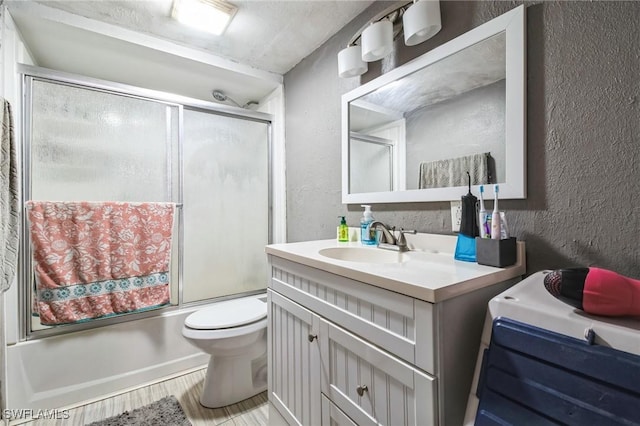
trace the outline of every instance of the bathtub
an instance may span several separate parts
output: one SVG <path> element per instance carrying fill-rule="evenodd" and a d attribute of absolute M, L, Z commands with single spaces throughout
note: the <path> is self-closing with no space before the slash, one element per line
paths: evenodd
<path fill-rule="evenodd" d="M 5 407 L 9 409 L 41 409 L 70 408 L 136 388 L 207 365 L 208 356 L 190 345 L 180 334 L 185 318 L 194 311 L 208 305 L 198 306 L 165 312 L 157 316 L 61 335 L 17 343 L 7 347 L 6 358 L 7 366 Z"/>

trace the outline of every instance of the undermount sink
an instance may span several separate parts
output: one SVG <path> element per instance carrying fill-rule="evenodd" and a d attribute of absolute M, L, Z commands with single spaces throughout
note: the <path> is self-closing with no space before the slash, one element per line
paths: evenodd
<path fill-rule="evenodd" d="M 333 247 L 319 250 L 319 254 L 326 257 L 338 260 L 365 263 L 401 263 L 409 260 L 409 257 L 404 253 L 376 248 L 354 247 Z"/>

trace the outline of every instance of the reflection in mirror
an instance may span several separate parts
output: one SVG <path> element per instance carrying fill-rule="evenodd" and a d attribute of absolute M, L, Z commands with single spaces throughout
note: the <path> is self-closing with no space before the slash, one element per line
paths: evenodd
<path fill-rule="evenodd" d="M 467 172 L 472 176 L 472 185 L 498 183 L 506 189 L 506 198 L 524 198 L 524 7 L 520 7 L 487 23 L 343 96 L 343 121 L 343 130 L 348 136 L 343 138 L 343 170 L 343 203 L 453 200 L 459 198 L 468 183 Z"/>
<path fill-rule="evenodd" d="M 406 126 L 406 140 L 391 139 L 392 146 L 405 145 L 406 153 L 406 168 L 404 172 L 394 165 L 404 182 L 403 189 L 419 189 L 465 185 L 467 181 L 466 171 L 471 173 L 473 185 L 504 182 L 504 163 L 505 53 L 505 34 L 503 32 L 453 54 L 433 64 L 368 94 L 350 104 L 350 129 L 359 136 L 379 134 L 382 127 L 386 129 Z M 364 161 L 351 148 L 351 179 L 360 181 L 364 178 L 353 169 L 354 165 Z M 380 186 L 354 185 L 352 181 L 351 192 L 368 192 L 385 191 Z M 392 181 L 393 164 L 386 179 Z M 370 163 L 372 168 L 378 165 Z M 354 144 L 353 136 L 350 145 Z"/>
<path fill-rule="evenodd" d="M 359 100 L 350 103 L 350 137 L 349 148 L 350 168 L 349 184 L 351 193 L 379 192 L 405 189 L 404 169 L 405 159 L 405 153 L 404 149 L 406 136 L 405 121 L 402 113 L 385 108 L 382 105 Z M 366 153 L 371 154 L 374 150 L 379 153 L 375 160 L 366 157 Z"/>
<path fill-rule="evenodd" d="M 393 177 L 393 167 L 394 157 L 393 153 L 394 141 L 363 134 L 359 134 L 354 132 L 351 137 L 350 148 L 350 156 L 353 160 L 351 170 L 350 185 L 351 191 L 355 193 L 362 192 L 370 192 L 389 191 L 393 189 L 394 180 Z"/>

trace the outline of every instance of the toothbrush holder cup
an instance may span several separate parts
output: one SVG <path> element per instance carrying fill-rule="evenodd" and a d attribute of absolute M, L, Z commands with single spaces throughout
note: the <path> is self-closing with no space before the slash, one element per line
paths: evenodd
<path fill-rule="evenodd" d="M 505 239 L 492 239 L 476 237 L 476 260 L 478 264 L 497 267 L 506 267 L 515 264 L 517 260 L 517 249 L 516 238 L 512 237 Z"/>

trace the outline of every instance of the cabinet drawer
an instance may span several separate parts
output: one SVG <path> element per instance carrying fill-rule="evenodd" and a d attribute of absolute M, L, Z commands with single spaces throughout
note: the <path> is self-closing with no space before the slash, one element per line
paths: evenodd
<path fill-rule="evenodd" d="M 323 394 L 321 404 L 322 415 L 321 424 L 323 426 L 358 426 L 356 424 Z"/>
<path fill-rule="evenodd" d="M 430 373 L 436 374 L 435 370 L 437 349 L 435 335 L 436 325 L 433 304 L 354 280 L 286 260 L 270 255 L 271 278 L 269 286 L 274 290 L 299 303 L 331 321 Z"/>
<path fill-rule="evenodd" d="M 437 416 L 436 379 L 420 371 L 352 334 L 324 320 L 320 320 L 320 340 L 321 382 L 322 392 L 341 410 L 358 425 L 419 425 L 424 426 L 437 424 Z"/>

